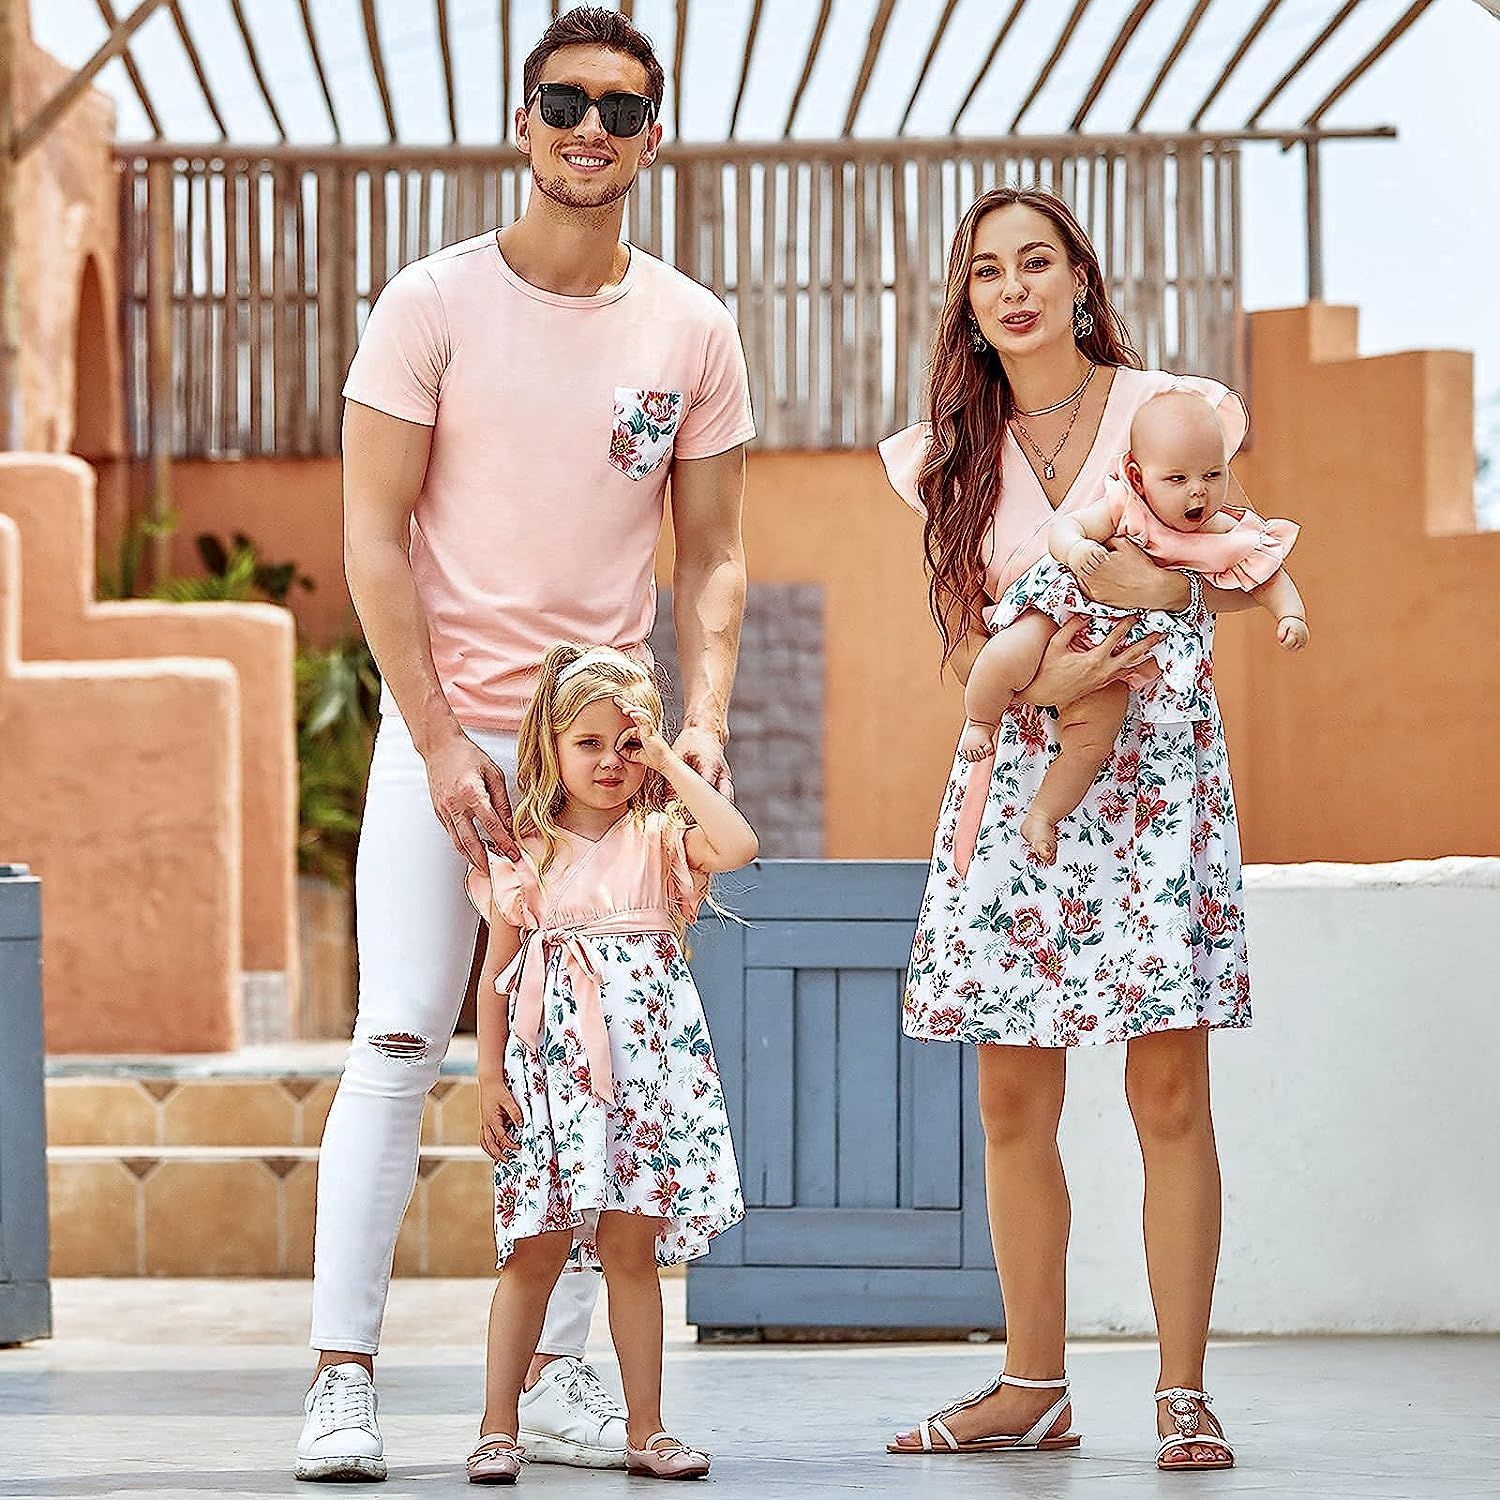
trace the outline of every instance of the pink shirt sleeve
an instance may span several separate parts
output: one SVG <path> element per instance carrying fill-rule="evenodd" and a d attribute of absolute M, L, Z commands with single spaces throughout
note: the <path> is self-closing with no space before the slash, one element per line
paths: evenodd
<path fill-rule="evenodd" d="M 926 515 L 918 489 L 918 481 L 929 441 L 929 423 L 916 423 L 885 438 L 877 445 L 889 482 L 900 498 L 920 514 Z"/>
<path fill-rule="evenodd" d="M 702 376 L 679 427 L 674 444 L 674 457 L 687 460 L 711 457 L 750 440 L 755 434 L 744 352 L 737 327 L 727 310 L 716 303 L 708 328 Z"/>
<path fill-rule="evenodd" d="M 436 422 L 442 375 L 451 351 L 446 318 L 439 292 L 429 273 L 418 265 L 402 269 L 387 285 L 372 308 L 344 386 L 343 396 L 398 418 L 432 427 Z"/>

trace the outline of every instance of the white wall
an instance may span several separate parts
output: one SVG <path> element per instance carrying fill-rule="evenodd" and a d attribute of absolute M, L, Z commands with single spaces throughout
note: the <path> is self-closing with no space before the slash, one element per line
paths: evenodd
<path fill-rule="evenodd" d="M 1500 968 L 1500 859 L 1451 859 L 1375 866 L 1321 865 L 1251 868 L 1246 879 L 1255 1023 L 1249 1031 L 1218 1033 L 1211 1044 L 1215 1114 L 1225 1182 L 1225 1231 L 1213 1325 L 1219 1333 L 1500 1331 Z M 1141 1163 L 1123 1098 L 1123 1047 L 1081 1048 L 1072 1056 L 1062 1142 L 1074 1204 L 1069 1323 L 1074 1334 L 1147 1333 L 1153 1328 L 1140 1231 Z"/>

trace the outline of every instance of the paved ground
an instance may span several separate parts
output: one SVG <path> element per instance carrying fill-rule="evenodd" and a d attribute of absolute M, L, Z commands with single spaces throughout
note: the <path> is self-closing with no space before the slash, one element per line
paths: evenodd
<path fill-rule="evenodd" d="M 1184 1492 L 1285 1497 L 1455 1497 L 1500 1496 L 1500 1338 L 1237 1341 L 1214 1349 L 1211 1382 L 1242 1459 L 1240 1470 L 1189 1479 L 1158 1475 L 1150 1465 L 1153 1353 L 1136 1343 L 1082 1343 L 1069 1353 L 1083 1447 L 1077 1455 L 945 1460 L 888 1458 L 882 1448 L 886 1430 L 986 1378 L 1000 1360 L 997 1346 L 697 1347 L 681 1320 L 681 1281 L 669 1282 L 668 1416 L 679 1432 L 716 1452 L 712 1494 L 761 1500 L 860 1492 L 985 1497 L 1182 1497 Z M 0 1350 L 0 1497 L 162 1497 L 314 1495 L 287 1473 L 307 1372 L 305 1282 L 79 1281 L 56 1285 L 58 1338 L 19 1350 Z M 460 1464 L 473 1436 L 481 1378 L 485 1282 L 403 1281 L 395 1286 L 380 1374 L 391 1481 L 378 1494 L 385 1498 L 465 1494 Z M 582 1500 L 640 1493 L 624 1478 L 536 1465 L 522 1476 L 526 1490 Z"/>

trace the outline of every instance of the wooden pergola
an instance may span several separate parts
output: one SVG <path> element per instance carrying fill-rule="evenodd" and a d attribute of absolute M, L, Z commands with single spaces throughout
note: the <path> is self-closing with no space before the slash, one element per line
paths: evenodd
<path fill-rule="evenodd" d="M 1177 0 L 1177 17 L 1126 125 L 1102 133 L 1089 127 L 1153 15 L 1173 0 L 1138 0 L 1100 29 L 1100 0 L 996 0 L 943 135 L 915 137 L 907 129 L 945 42 L 952 48 L 959 0 L 945 0 L 907 85 L 899 127 L 881 139 L 858 133 L 861 113 L 903 0 L 876 0 L 837 137 L 803 140 L 795 130 L 831 29 L 835 0 L 820 0 L 778 139 L 745 139 L 743 103 L 774 42 L 761 0 L 747 0 L 734 101 L 722 139 L 679 139 L 691 28 L 724 20 L 725 5 L 675 0 L 667 111 L 670 145 L 631 198 L 629 238 L 711 286 L 736 313 L 745 340 L 764 445 L 788 447 L 861 447 L 915 415 L 925 346 L 943 281 L 945 244 L 967 199 L 997 182 L 1041 181 L 1068 197 L 1101 248 L 1108 277 L 1148 360 L 1239 377 L 1240 149 L 1262 141 L 1305 154 L 1308 296 L 1322 295 L 1319 148 L 1326 140 L 1394 136 L 1392 126 L 1330 129 L 1323 118 L 1420 19 L 1433 0 L 1391 1 L 1375 39 L 1349 44 L 1351 18 L 1382 0 L 1329 0 L 1328 19 L 1300 51 L 1265 69 L 1262 43 L 1285 0 Z M 505 141 L 515 65 L 532 38 L 516 34 L 512 0 L 496 0 L 493 21 L 500 73 L 494 135 L 482 141 L 461 139 L 450 0 L 432 0 L 448 142 L 418 145 L 400 138 L 396 86 L 375 0 L 360 0 L 364 53 L 387 139 L 355 145 L 338 108 L 312 0 L 300 0 L 301 33 L 277 41 L 306 48 L 331 140 L 291 139 L 243 0 L 231 0 L 235 35 L 272 127 L 271 140 L 237 138 L 211 83 L 188 0 L 143 0 L 123 15 L 110 0 L 95 0 L 108 37 L 29 121 L 15 120 L 10 57 L 0 57 L 0 441 L 16 433 L 13 165 L 38 143 L 112 59 L 119 57 L 151 130 L 149 138 L 118 145 L 128 442 L 159 467 L 158 503 L 166 504 L 170 457 L 336 453 L 341 382 L 369 305 L 402 263 L 514 217 L 525 203 L 525 163 Z M 160 8 L 168 12 L 219 139 L 172 141 L 131 40 Z M 1052 29 L 1052 46 L 996 118 L 981 118 L 982 87 L 1026 28 Z M 1028 133 L 1040 99 L 1071 71 L 1086 40 L 1106 44 L 1060 131 Z M 1332 59 L 1336 81 L 1300 119 L 1276 110 L 1316 61 L 1325 75 Z M 1250 73 L 1258 102 L 1233 129 L 1206 129 L 1205 117 Z M 1190 90 L 1174 72 L 1196 40 L 1193 75 L 1213 82 Z M 1206 19 L 1218 26 L 1210 67 L 1203 64 Z M 20 0 L 0 0 L 5 27 Z M 1496 15 L 1500 0 L 1475 0 Z"/>

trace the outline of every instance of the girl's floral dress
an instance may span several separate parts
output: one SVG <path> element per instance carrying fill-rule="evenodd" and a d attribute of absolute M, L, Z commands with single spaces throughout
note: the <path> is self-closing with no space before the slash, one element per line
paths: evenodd
<path fill-rule="evenodd" d="M 470 875 L 470 894 L 482 912 L 494 911 L 523 933 L 523 950 L 496 987 L 509 993 L 510 1034 L 504 1056 L 505 1077 L 522 1115 L 517 1147 L 495 1165 L 495 1218 L 498 1264 L 505 1264 L 517 1239 L 570 1228 L 576 1241 L 569 1269 L 599 1268 L 594 1241 L 599 1211 L 621 1210 L 666 1220 L 658 1241 L 658 1264 L 681 1263 L 706 1253 L 710 1239 L 743 1217 L 744 1207 L 721 1086 L 701 1003 L 672 920 L 693 920 L 707 886 L 685 858 L 682 824 L 659 813 L 628 814 L 596 843 L 568 834 L 544 880 L 529 850 L 517 864 L 491 851 L 488 877 Z"/>
<path fill-rule="evenodd" d="M 1243 1027 L 1251 1020 L 1238 831 L 1223 729 L 1206 652 L 1203 676 L 1193 684 L 1203 716 L 1191 722 L 1148 723 L 1136 692 L 1113 752 L 1077 812 L 1058 824 L 1058 855 L 1052 867 L 1037 866 L 1020 836 L 1020 822 L 1058 748 L 1055 713 L 1017 704 L 1001 720 L 995 758 L 974 767 L 955 757 L 939 814 L 932 863 L 919 914 L 904 996 L 904 1030 L 916 1038 L 1053 1047 L 1101 1043 L 1192 1026 Z M 1240 398 L 1211 380 L 1118 369 L 1093 448 L 1068 493 L 1054 511 L 1014 437 L 1007 434 L 1002 457 L 1004 488 L 990 535 L 986 593 L 996 600 L 1043 555 L 1047 527 L 1056 514 L 1096 499 L 1109 462 L 1127 447 L 1131 416 L 1147 398 L 1177 384 L 1213 400 L 1235 449 L 1246 427 Z M 895 488 L 914 505 L 925 431 L 913 427 L 880 446 Z M 966 792 L 982 807 L 971 860 L 961 876 L 953 856 Z M 1196 588 L 1192 607 L 1174 623 L 1182 638 L 1212 639 Z"/>

